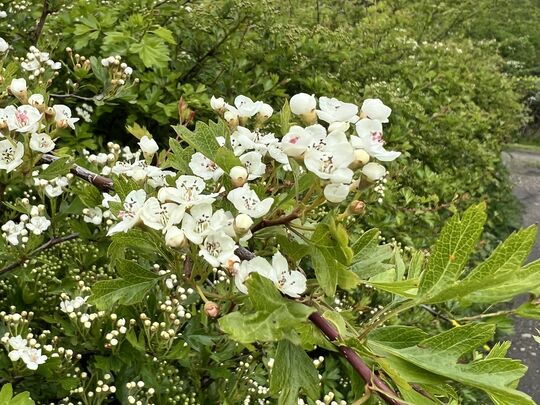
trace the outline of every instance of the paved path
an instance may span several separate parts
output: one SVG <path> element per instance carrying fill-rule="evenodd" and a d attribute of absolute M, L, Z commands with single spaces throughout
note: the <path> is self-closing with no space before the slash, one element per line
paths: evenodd
<path fill-rule="evenodd" d="M 509 169 L 514 187 L 514 193 L 523 205 L 523 225 L 540 224 L 540 153 L 520 151 L 503 152 L 503 160 Z M 532 396 L 535 401 L 540 404 L 540 345 L 533 340 L 532 335 L 536 334 L 536 328 L 540 329 L 540 321 L 517 318 L 515 324 L 515 334 L 512 338 L 512 346 L 509 352 L 510 356 L 521 360 L 530 368 L 520 383 L 520 389 Z M 529 261 L 540 257 L 540 236 L 529 258 Z"/>

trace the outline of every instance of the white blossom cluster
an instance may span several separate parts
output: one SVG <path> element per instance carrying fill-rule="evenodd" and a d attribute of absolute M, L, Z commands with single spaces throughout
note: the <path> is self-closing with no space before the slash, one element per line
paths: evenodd
<path fill-rule="evenodd" d="M 61 62 L 56 62 L 50 59 L 49 53 L 40 51 L 39 49 L 34 46 L 31 46 L 25 58 L 21 62 L 21 68 L 26 72 L 30 73 L 29 80 L 33 80 L 39 77 L 45 73 L 47 69 L 54 71 L 60 70 L 62 66 Z"/>
<path fill-rule="evenodd" d="M 241 163 L 227 173 L 214 162 L 200 152 L 193 153 L 189 165 L 193 174 L 180 174 L 171 186 L 176 173 L 151 164 L 160 147 L 150 136 L 143 136 L 139 143 L 140 150 L 134 152 L 115 144 L 109 145 L 109 154 L 88 155 L 88 161 L 102 166 L 101 173 L 123 175 L 151 188 L 133 190 L 123 200 L 105 193 L 102 206 L 88 209 L 84 213 L 86 222 L 100 224 L 104 217 L 102 209 L 106 209 L 108 222 L 118 221 L 108 229 L 108 235 L 129 231 L 136 226 L 143 225 L 162 233 L 166 243 L 171 248 L 188 250 L 189 244 L 197 245 L 199 254 L 215 269 L 222 268 L 235 276 L 235 284 L 239 291 L 248 293 L 244 282 L 253 271 L 272 281 L 283 293 L 296 298 L 306 290 L 306 277 L 301 271 L 290 268 L 286 258 L 279 252 L 274 253 L 271 264 L 262 257 L 241 261 L 234 251 L 252 237 L 251 229 L 255 222 L 269 213 L 276 200 L 272 195 L 262 199 L 253 184 L 268 174 L 269 169 L 291 171 L 290 158 L 300 162 L 304 171 L 314 173 L 323 183 L 325 199 L 331 203 L 339 203 L 345 200 L 351 191 L 355 191 L 361 179 L 373 182 L 383 179 L 387 171 L 380 163 L 368 162 L 372 158 L 385 162 L 395 160 L 401 153 L 385 150 L 382 124 L 387 122 L 392 110 L 377 99 L 366 99 L 359 110 L 356 105 L 325 97 L 317 98 L 301 92 L 291 98 L 290 108 L 307 126 L 294 125 L 281 138 L 270 132 L 263 131 L 260 126 L 274 114 L 272 107 L 260 101 L 254 101 L 244 96 L 237 96 L 232 106 L 220 98 L 212 97 L 211 105 L 227 122 L 232 131 L 229 141 L 230 147 Z M 235 208 L 231 211 L 215 207 L 225 197 Z M 221 184 L 226 176 L 235 187 L 228 191 Z M 110 210 L 111 201 L 121 206 L 115 217 Z M 220 147 L 228 143 L 223 135 L 215 138 Z M 246 126 L 250 121 L 256 125 L 253 131 Z M 354 134 L 347 134 L 352 126 Z"/>
<path fill-rule="evenodd" d="M 28 236 L 29 232 L 35 235 L 40 235 L 50 227 L 51 221 L 44 215 L 45 209 L 45 205 L 39 205 L 35 206 L 30 206 L 29 209 L 30 215 L 22 214 L 19 222 L 17 222 L 10 220 L 1 226 L 2 236 L 12 245 L 17 247 L 20 243 L 24 244 L 28 242 Z"/>

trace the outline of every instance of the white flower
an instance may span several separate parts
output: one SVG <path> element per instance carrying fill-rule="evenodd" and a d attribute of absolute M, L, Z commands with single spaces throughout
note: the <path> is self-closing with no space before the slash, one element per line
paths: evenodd
<path fill-rule="evenodd" d="M 103 217 L 103 213 L 101 209 L 98 207 L 94 207 L 96 208 L 87 208 L 83 211 L 84 217 L 83 215 L 83 220 L 88 223 L 91 223 L 95 225 L 100 225 L 102 222 Z"/>
<path fill-rule="evenodd" d="M 19 236 L 25 232 L 26 232 L 25 228 L 25 224 L 23 222 L 17 223 L 11 220 L 2 225 L 1 229 L 5 234 L 6 240 L 11 244 L 15 246 L 19 245 Z"/>
<path fill-rule="evenodd" d="M 290 107 L 292 113 L 298 115 L 302 115 L 307 114 L 315 110 L 316 106 L 316 99 L 314 95 L 310 95 L 305 93 L 300 93 L 293 96 L 289 101 Z"/>
<path fill-rule="evenodd" d="M 4 53 L 8 51 L 9 47 L 9 45 L 1 36 L 0 39 L 0 53 Z"/>
<path fill-rule="evenodd" d="M 53 150 L 55 146 L 55 143 L 48 134 L 42 133 L 34 133 L 31 137 L 29 144 L 30 148 L 36 152 L 47 153 Z"/>
<path fill-rule="evenodd" d="M 23 133 L 30 132 L 37 132 L 39 125 L 42 115 L 35 107 L 28 105 L 22 105 L 16 108 L 10 105 L 4 109 L 7 114 L 7 121 L 9 130 Z"/>
<path fill-rule="evenodd" d="M 367 164 L 362 168 L 362 172 L 370 181 L 374 182 L 382 178 L 386 175 L 386 171 L 385 167 L 377 163 L 371 162 Z"/>
<path fill-rule="evenodd" d="M 47 184 L 44 189 L 46 194 L 49 198 L 54 198 L 60 196 L 63 192 L 63 191 L 62 187 L 58 185 L 54 186 L 51 184 Z"/>
<path fill-rule="evenodd" d="M 212 95 L 210 102 L 211 108 L 216 111 L 219 111 L 224 109 L 226 105 L 226 104 L 223 98 L 221 97 L 217 98 L 213 96 Z"/>
<path fill-rule="evenodd" d="M 36 94 L 32 94 L 28 99 L 28 103 L 32 106 L 37 107 L 44 105 L 45 100 L 43 95 L 38 93 L 34 93 Z"/>
<path fill-rule="evenodd" d="M 41 66 L 40 62 L 36 59 L 32 59 L 30 60 L 26 60 L 22 62 L 21 61 L 21 66 L 24 70 L 29 72 L 33 72 L 40 69 Z"/>
<path fill-rule="evenodd" d="M 309 148 L 315 143 L 320 143 L 327 135 L 326 130 L 322 125 L 316 124 L 305 128 L 298 126 L 292 126 L 287 134 L 282 139 L 281 143 L 283 152 L 289 156 L 294 157 L 298 157 L 304 154 L 308 148 Z"/>
<path fill-rule="evenodd" d="M 235 242 L 231 237 L 221 233 L 213 233 L 205 238 L 204 242 L 200 247 L 199 255 L 203 257 L 211 266 L 216 267 L 227 264 L 228 261 L 235 257 L 234 252 L 237 246 Z"/>
<path fill-rule="evenodd" d="M 272 264 L 260 257 L 256 257 L 251 260 L 242 262 L 238 271 L 235 277 L 235 283 L 238 289 L 244 293 L 248 292 L 244 282 L 251 273 L 255 272 L 272 281 L 281 292 L 293 298 L 298 298 L 306 289 L 306 277 L 300 271 L 294 270 L 290 270 L 286 259 L 279 251 L 272 257 Z"/>
<path fill-rule="evenodd" d="M 235 231 L 241 235 L 245 234 L 251 227 L 254 223 L 253 219 L 249 216 L 245 214 L 238 214 L 234 220 L 234 227 Z"/>
<path fill-rule="evenodd" d="M 183 231 L 176 226 L 171 226 L 167 231 L 165 235 L 165 241 L 166 245 L 170 247 L 177 248 L 183 246 L 186 239 Z"/>
<path fill-rule="evenodd" d="M 144 204 L 140 212 L 140 217 L 145 225 L 153 229 L 166 231 L 169 227 L 180 223 L 185 213 L 185 207 L 174 203 L 165 203 L 161 204 L 158 199 L 154 197 L 150 197 Z"/>
<path fill-rule="evenodd" d="M 19 360 L 24 352 L 27 348 L 27 340 L 22 338 L 20 334 L 9 338 L 9 344 L 13 350 L 8 353 L 10 360 L 14 362 Z"/>
<path fill-rule="evenodd" d="M 317 114 L 320 119 L 330 124 L 334 122 L 344 122 L 352 120 L 358 112 L 358 108 L 355 104 L 347 103 L 342 102 L 336 98 L 320 97 L 319 100 L 319 104 L 320 110 L 317 110 Z"/>
<path fill-rule="evenodd" d="M 159 148 L 155 140 L 145 135 L 140 140 L 138 144 L 139 145 L 141 150 L 146 154 L 151 155 L 155 154 L 158 150 Z"/>
<path fill-rule="evenodd" d="M 146 191 L 142 190 L 133 190 L 127 195 L 123 205 L 124 209 L 118 213 L 118 217 L 122 219 L 121 221 L 110 228 L 107 234 L 109 236 L 119 232 L 126 232 L 140 222 L 140 211 L 146 199 Z"/>
<path fill-rule="evenodd" d="M 30 221 L 26 224 L 26 228 L 34 234 L 36 235 L 40 235 L 50 227 L 51 223 L 51 221 L 45 217 L 39 216 L 35 216 L 30 219 Z"/>
<path fill-rule="evenodd" d="M 53 109 L 55 113 L 55 120 L 58 127 L 64 128 L 68 126 L 73 129 L 75 129 L 74 123 L 80 120 L 77 118 L 71 118 L 72 114 L 70 108 L 65 105 L 58 104 L 53 106 Z"/>
<path fill-rule="evenodd" d="M 239 117 L 251 117 L 258 113 L 263 103 L 260 101 L 253 102 L 250 98 L 242 95 L 240 95 L 235 98 L 234 103 Z"/>
<path fill-rule="evenodd" d="M 269 197 L 261 201 L 256 192 L 250 189 L 248 184 L 244 184 L 243 186 L 234 189 L 228 193 L 227 198 L 235 207 L 240 213 L 246 214 L 253 218 L 260 218 L 268 213 L 273 203 L 273 198 Z"/>
<path fill-rule="evenodd" d="M 176 180 L 176 188 L 172 187 L 163 187 L 158 192 L 158 199 L 162 202 L 174 202 L 183 205 L 187 208 L 200 204 L 208 203 L 212 203 L 217 195 L 217 193 L 209 194 L 208 195 L 202 194 L 206 185 L 203 179 L 197 176 L 183 175 Z"/>
<path fill-rule="evenodd" d="M 271 117 L 273 113 L 273 109 L 269 104 L 263 103 L 262 104 L 259 109 L 258 114 L 258 118 L 264 121 L 265 120 L 269 119 Z"/>
<path fill-rule="evenodd" d="M 339 143 L 329 148 L 324 148 L 324 150 L 310 149 L 305 153 L 304 160 L 304 164 L 308 170 L 316 174 L 319 178 L 330 181 L 334 183 L 349 183 L 352 181 L 353 171 L 348 167 L 354 160 L 354 152 L 350 144 L 346 143 Z"/>
<path fill-rule="evenodd" d="M 195 152 L 192 156 L 189 166 L 193 173 L 198 176 L 206 180 L 212 179 L 216 182 L 224 173 L 224 171 L 212 161 L 205 156 L 199 152 Z"/>
<path fill-rule="evenodd" d="M 27 93 L 27 86 L 26 81 L 23 77 L 18 79 L 14 78 L 9 86 L 9 89 L 12 94 L 18 98 L 22 98 L 26 97 Z"/>
<path fill-rule="evenodd" d="M 230 236 L 234 236 L 234 230 L 232 227 L 233 219 L 232 214 L 221 209 L 212 214 L 212 204 L 202 204 L 196 206 L 191 209 L 189 214 L 185 214 L 182 223 L 182 229 L 187 239 L 196 244 L 201 244 L 206 236 L 217 233 L 224 233 Z"/>
<path fill-rule="evenodd" d="M 240 156 L 240 160 L 244 165 L 247 171 L 248 175 L 248 180 L 252 180 L 256 179 L 260 177 L 265 173 L 266 169 L 266 165 L 262 161 L 262 156 L 259 152 L 252 151 Z"/>
<path fill-rule="evenodd" d="M 334 203 L 339 203 L 345 200 L 349 194 L 350 186 L 345 184 L 332 183 L 325 186 L 324 191 L 324 195 L 327 200 Z"/>
<path fill-rule="evenodd" d="M 103 195 L 103 197 L 101 205 L 106 208 L 110 208 L 109 205 L 110 202 L 121 202 L 120 196 L 118 195 L 111 196 L 109 193 L 104 192 L 102 195 Z"/>
<path fill-rule="evenodd" d="M 366 99 L 363 103 L 361 108 L 361 112 L 368 118 L 377 120 L 383 123 L 389 122 L 388 118 L 392 112 L 391 108 L 387 106 L 379 99 Z"/>
<path fill-rule="evenodd" d="M 38 366 L 42 364 L 47 360 L 47 356 L 41 354 L 41 349 L 29 348 L 21 353 L 21 358 L 26 365 L 28 369 L 33 370 L 37 370 Z"/>
<path fill-rule="evenodd" d="M 10 140 L 7 139 L 0 141 L 0 170 L 5 170 L 9 173 L 23 163 L 24 147 L 22 143 L 18 142 L 16 146 L 12 144 Z"/>
<path fill-rule="evenodd" d="M 7 12 L 3 10 L 1 11 L 0 12 L 0 18 L 6 18 L 7 16 Z"/>
<path fill-rule="evenodd" d="M 392 161 L 399 157 L 401 153 L 396 151 L 388 151 L 384 149 L 383 130 L 382 125 L 380 121 L 367 118 L 364 118 L 357 122 L 356 129 L 358 136 L 351 136 L 351 142 L 354 148 L 364 150 L 371 156 L 376 158 L 381 161 Z"/>

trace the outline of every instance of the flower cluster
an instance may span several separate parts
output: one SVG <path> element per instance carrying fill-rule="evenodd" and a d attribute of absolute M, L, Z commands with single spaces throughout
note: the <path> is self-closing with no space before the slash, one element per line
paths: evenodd
<path fill-rule="evenodd" d="M 35 235 L 40 235 L 46 231 L 51 225 L 51 221 L 43 215 L 45 211 L 45 205 L 39 205 L 37 206 L 30 206 L 29 211 L 30 215 L 22 214 L 19 222 L 17 222 L 10 220 L 1 226 L 2 235 L 11 245 L 16 246 L 22 243 L 24 244 L 28 242 L 28 236 L 29 232 Z"/>

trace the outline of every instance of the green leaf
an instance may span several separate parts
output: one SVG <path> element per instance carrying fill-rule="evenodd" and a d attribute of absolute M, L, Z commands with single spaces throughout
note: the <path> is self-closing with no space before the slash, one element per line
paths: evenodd
<path fill-rule="evenodd" d="M 192 172 L 189 165 L 192 156 L 195 152 L 194 148 L 190 147 L 184 148 L 181 145 L 177 140 L 173 138 L 169 138 L 169 145 L 172 152 L 168 157 L 164 167 L 172 167 L 178 171 L 183 174 L 188 174 Z"/>
<path fill-rule="evenodd" d="M 51 180 L 58 177 L 66 174 L 70 172 L 71 167 L 71 163 L 69 163 L 70 157 L 63 157 L 58 159 L 53 162 L 44 170 L 40 174 L 40 178 L 47 180 Z"/>
<path fill-rule="evenodd" d="M 0 404 L 8 404 L 11 399 L 13 395 L 13 390 L 11 384 L 4 384 L 1 389 L 0 392 Z"/>
<path fill-rule="evenodd" d="M 219 319 L 219 325 L 224 332 L 230 335 L 233 340 L 246 344 L 258 341 L 264 342 L 280 340 L 286 338 L 292 338 L 291 331 L 300 324 L 305 322 L 314 309 L 297 302 L 282 297 L 271 281 L 256 273 L 252 273 L 246 283 L 249 293 L 248 298 L 256 312 L 246 314 L 236 311 L 224 316 Z"/>
<path fill-rule="evenodd" d="M 381 330 L 369 335 L 368 346 L 382 359 L 382 363 L 389 361 L 396 367 L 403 367 L 403 374 L 399 368 L 394 372 L 410 377 L 408 383 L 422 383 L 433 379 L 430 375 L 437 375 L 485 391 L 498 405 L 535 405 L 531 398 L 515 389 L 516 383 L 525 373 L 526 367 L 515 360 L 500 357 L 504 351 L 497 347 L 494 355 L 467 363 L 462 361 L 462 356 L 470 353 L 492 338 L 495 329 L 495 325 L 475 324 L 471 324 L 461 327 L 456 327 L 433 337 L 420 340 L 423 331 L 406 330 L 401 327 L 383 328 L 389 330 Z M 408 337 L 404 338 L 406 332 Z"/>
<path fill-rule="evenodd" d="M 278 344 L 270 380 L 270 392 L 274 395 L 279 394 L 278 404 L 283 405 L 297 405 L 300 390 L 313 400 L 318 398 L 320 393 L 318 373 L 313 364 L 312 360 L 301 347 L 297 346 L 286 340 L 281 340 Z"/>
<path fill-rule="evenodd" d="M 167 67 L 167 64 L 170 59 L 169 50 L 163 39 L 156 35 L 152 34 L 146 34 L 138 43 L 132 43 L 129 48 L 130 52 L 139 55 L 145 67 L 150 68 L 152 67 L 157 68 L 163 68 Z"/>
<path fill-rule="evenodd" d="M 285 100 L 284 104 L 280 112 L 279 117 L 281 129 L 281 133 L 286 135 L 289 130 L 290 126 L 291 112 L 288 100 Z"/>
<path fill-rule="evenodd" d="M 420 282 L 418 294 L 420 299 L 424 302 L 439 302 L 437 295 L 443 291 L 458 279 L 469 257 L 479 238 L 486 220 L 485 204 L 482 203 L 471 207 L 465 211 L 462 218 L 457 214 L 452 217 L 445 225 L 429 259 L 427 268 L 423 274 Z"/>
<path fill-rule="evenodd" d="M 92 71 L 97 79 L 103 84 L 105 84 L 108 80 L 108 73 L 99 60 L 95 56 L 91 56 L 90 59 Z"/>
<path fill-rule="evenodd" d="M 210 126 L 202 122 L 198 122 L 196 126 L 195 131 L 191 131 L 184 126 L 181 125 L 173 126 L 173 128 L 178 135 L 187 143 L 197 151 L 201 153 L 211 160 L 215 162 L 217 152 L 220 147 L 216 139 L 217 134 L 210 128 Z"/>
<path fill-rule="evenodd" d="M 129 261 L 124 259 L 118 259 L 116 263 L 116 268 L 120 277 L 119 279 L 100 281 L 94 284 L 92 291 L 91 302 L 99 309 L 111 309 L 116 303 L 124 305 L 131 305 L 142 301 L 150 290 L 155 286 L 160 277 L 156 274 L 145 269 L 133 261 Z"/>
<path fill-rule="evenodd" d="M 141 188 L 136 182 L 136 181 L 131 178 L 126 177 L 121 175 L 113 175 L 112 177 L 114 189 L 120 198 L 121 200 L 125 200 L 126 196 L 133 190 L 138 190 Z"/>
<path fill-rule="evenodd" d="M 222 169 L 227 173 L 229 173 L 232 167 L 237 166 L 244 166 L 240 160 L 233 152 L 233 151 L 225 147 L 220 147 L 217 151 L 214 158 L 214 162 Z"/>
<path fill-rule="evenodd" d="M 29 392 L 24 392 L 20 393 L 13 397 L 13 390 L 11 384 L 4 384 L 0 392 L 0 404 L 5 405 L 34 405 L 35 403 L 30 397 Z"/>
<path fill-rule="evenodd" d="M 175 40 L 172 32 L 168 29 L 163 27 L 160 27 L 155 30 L 151 31 L 152 33 L 162 39 L 167 43 L 171 44 L 172 45 L 176 45 L 176 40 Z"/>

